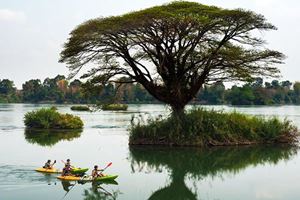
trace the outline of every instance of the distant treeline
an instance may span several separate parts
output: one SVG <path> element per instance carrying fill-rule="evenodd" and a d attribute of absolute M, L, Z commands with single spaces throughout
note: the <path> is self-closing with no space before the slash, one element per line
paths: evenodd
<path fill-rule="evenodd" d="M 22 86 L 22 90 L 17 90 L 14 85 L 13 81 L 6 79 L 0 80 L 0 103 L 16 103 L 20 102 L 29 103 L 99 103 L 113 102 L 124 103 L 159 103 L 139 84 L 132 83 L 130 84 L 109 84 L 91 89 L 79 80 L 67 81 L 65 76 L 61 75 L 58 75 L 53 78 L 46 78 L 43 82 L 38 79 L 33 79 L 25 82 Z M 291 83 L 290 81 L 282 81 L 274 80 L 270 82 L 265 82 L 260 78 L 251 83 L 247 83 L 242 86 L 233 85 L 230 89 L 226 89 L 222 82 L 217 82 L 211 85 L 207 85 L 203 87 L 195 98 L 193 103 L 208 104 L 221 104 L 244 105 L 262 105 L 285 104 L 300 104 L 300 82 Z"/>
<path fill-rule="evenodd" d="M 25 82 L 22 86 L 22 90 L 17 90 L 14 85 L 13 81 L 6 79 L 0 80 L 0 103 L 20 103 L 18 102 L 30 103 L 89 103 L 93 104 L 100 103 L 122 102 L 127 103 L 151 103 L 156 101 L 141 85 L 137 84 L 123 84 L 125 85 L 108 84 L 103 87 L 90 88 L 86 89 L 87 86 L 80 81 L 76 79 L 70 82 L 62 75 L 58 75 L 53 78 L 46 78 L 43 82 L 39 79 L 33 79 Z"/>

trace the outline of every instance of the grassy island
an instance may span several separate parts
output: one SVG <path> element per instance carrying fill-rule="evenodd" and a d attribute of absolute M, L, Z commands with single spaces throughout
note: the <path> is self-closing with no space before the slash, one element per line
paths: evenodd
<path fill-rule="evenodd" d="M 71 108 L 70 109 L 74 111 L 90 111 L 90 108 L 87 106 L 77 105 L 79 106 L 71 106 Z"/>
<path fill-rule="evenodd" d="M 101 104 L 101 109 L 104 110 L 121 111 L 119 110 L 123 111 L 126 111 L 128 109 L 128 105 L 124 104 L 103 104 L 102 106 Z"/>
<path fill-rule="evenodd" d="M 77 116 L 76 116 L 69 114 L 62 114 L 57 111 L 56 108 L 43 108 L 38 110 L 29 112 L 25 114 L 24 121 L 26 128 L 47 129 L 80 129 L 83 127 L 83 123 L 81 119 Z"/>
<path fill-rule="evenodd" d="M 187 146 L 214 146 L 237 145 L 244 145 L 266 143 L 294 143 L 298 141 L 297 138 L 299 135 L 297 128 L 288 120 L 280 121 L 277 117 L 265 118 L 256 116 L 252 116 L 235 112 L 227 113 L 221 111 L 207 110 L 200 108 L 188 112 L 179 119 L 174 116 L 164 119 L 160 119 L 160 118 L 149 120 L 147 124 L 144 124 L 140 122 L 131 123 L 129 143 L 132 145 L 164 145 Z"/>

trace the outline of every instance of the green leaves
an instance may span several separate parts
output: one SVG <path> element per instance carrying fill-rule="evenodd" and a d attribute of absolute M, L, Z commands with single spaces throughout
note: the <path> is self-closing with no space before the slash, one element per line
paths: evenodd
<path fill-rule="evenodd" d="M 61 62 L 65 62 L 70 70 L 72 76 L 76 75 L 79 71 L 83 71 L 83 67 L 88 65 L 90 69 L 83 77 L 89 79 L 88 83 L 96 85 L 114 82 L 121 76 L 125 76 L 141 84 L 152 95 L 159 100 L 168 104 L 173 108 L 178 107 L 183 108 L 197 93 L 203 84 L 218 81 L 249 81 L 261 76 L 278 77 L 279 71 L 276 65 L 281 64 L 285 57 L 282 53 L 268 49 L 264 46 L 265 42 L 256 32 L 275 30 L 275 26 L 266 21 L 263 15 L 241 9 L 230 10 L 201 4 L 194 2 L 176 1 L 174 2 L 137 11 L 118 16 L 93 19 L 82 24 L 73 30 L 61 53 Z"/>
<path fill-rule="evenodd" d="M 83 127 L 83 123 L 81 119 L 79 117 L 68 114 L 61 114 L 54 109 L 50 108 L 43 108 L 38 110 L 29 112 L 25 114 L 24 121 L 25 124 L 27 128 L 46 129 L 80 129 Z"/>

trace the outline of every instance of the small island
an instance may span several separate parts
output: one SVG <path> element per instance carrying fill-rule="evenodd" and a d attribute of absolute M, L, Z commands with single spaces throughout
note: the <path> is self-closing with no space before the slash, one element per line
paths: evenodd
<path fill-rule="evenodd" d="M 140 120 L 133 120 L 129 133 L 129 144 L 134 145 L 158 145 L 181 146 L 212 146 L 245 145 L 261 144 L 284 143 L 288 143 L 290 144 L 298 142 L 298 138 L 299 134 L 296 126 L 287 120 L 282 121 L 275 117 L 267 118 L 256 116 L 247 115 L 242 113 L 234 112 L 228 112 L 209 110 L 203 108 L 199 108 L 186 112 L 186 114 L 179 119 L 174 115 L 163 119 L 159 118 L 150 120 L 144 125 Z"/>
<path fill-rule="evenodd" d="M 103 110 L 107 111 L 105 110 L 118 111 L 126 111 L 128 109 L 128 105 L 124 104 L 104 104 L 100 106 L 102 110 Z"/>
<path fill-rule="evenodd" d="M 24 121 L 26 128 L 45 129 L 82 129 L 83 127 L 83 123 L 80 117 L 69 114 L 65 114 L 59 113 L 55 107 L 51 107 L 53 108 L 44 108 L 26 113 L 24 119 Z"/>
<path fill-rule="evenodd" d="M 71 106 L 71 108 L 70 109 L 74 111 L 91 111 L 89 107 L 87 106 L 80 105 L 76 106 Z"/>

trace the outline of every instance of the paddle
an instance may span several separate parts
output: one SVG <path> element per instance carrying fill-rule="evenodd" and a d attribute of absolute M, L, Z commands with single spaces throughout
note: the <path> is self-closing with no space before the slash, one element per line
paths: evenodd
<path fill-rule="evenodd" d="M 112 162 L 108 163 L 108 164 L 105 168 L 101 170 L 102 172 L 112 165 Z"/>
<path fill-rule="evenodd" d="M 51 166 L 51 169 L 53 167 L 56 162 L 56 161 L 55 159 Z"/>
<path fill-rule="evenodd" d="M 112 165 L 112 162 L 111 162 L 109 163 L 108 163 L 106 167 L 100 170 L 99 170 L 101 175 L 103 176 L 103 174 L 102 174 L 104 170 L 105 170 Z"/>

